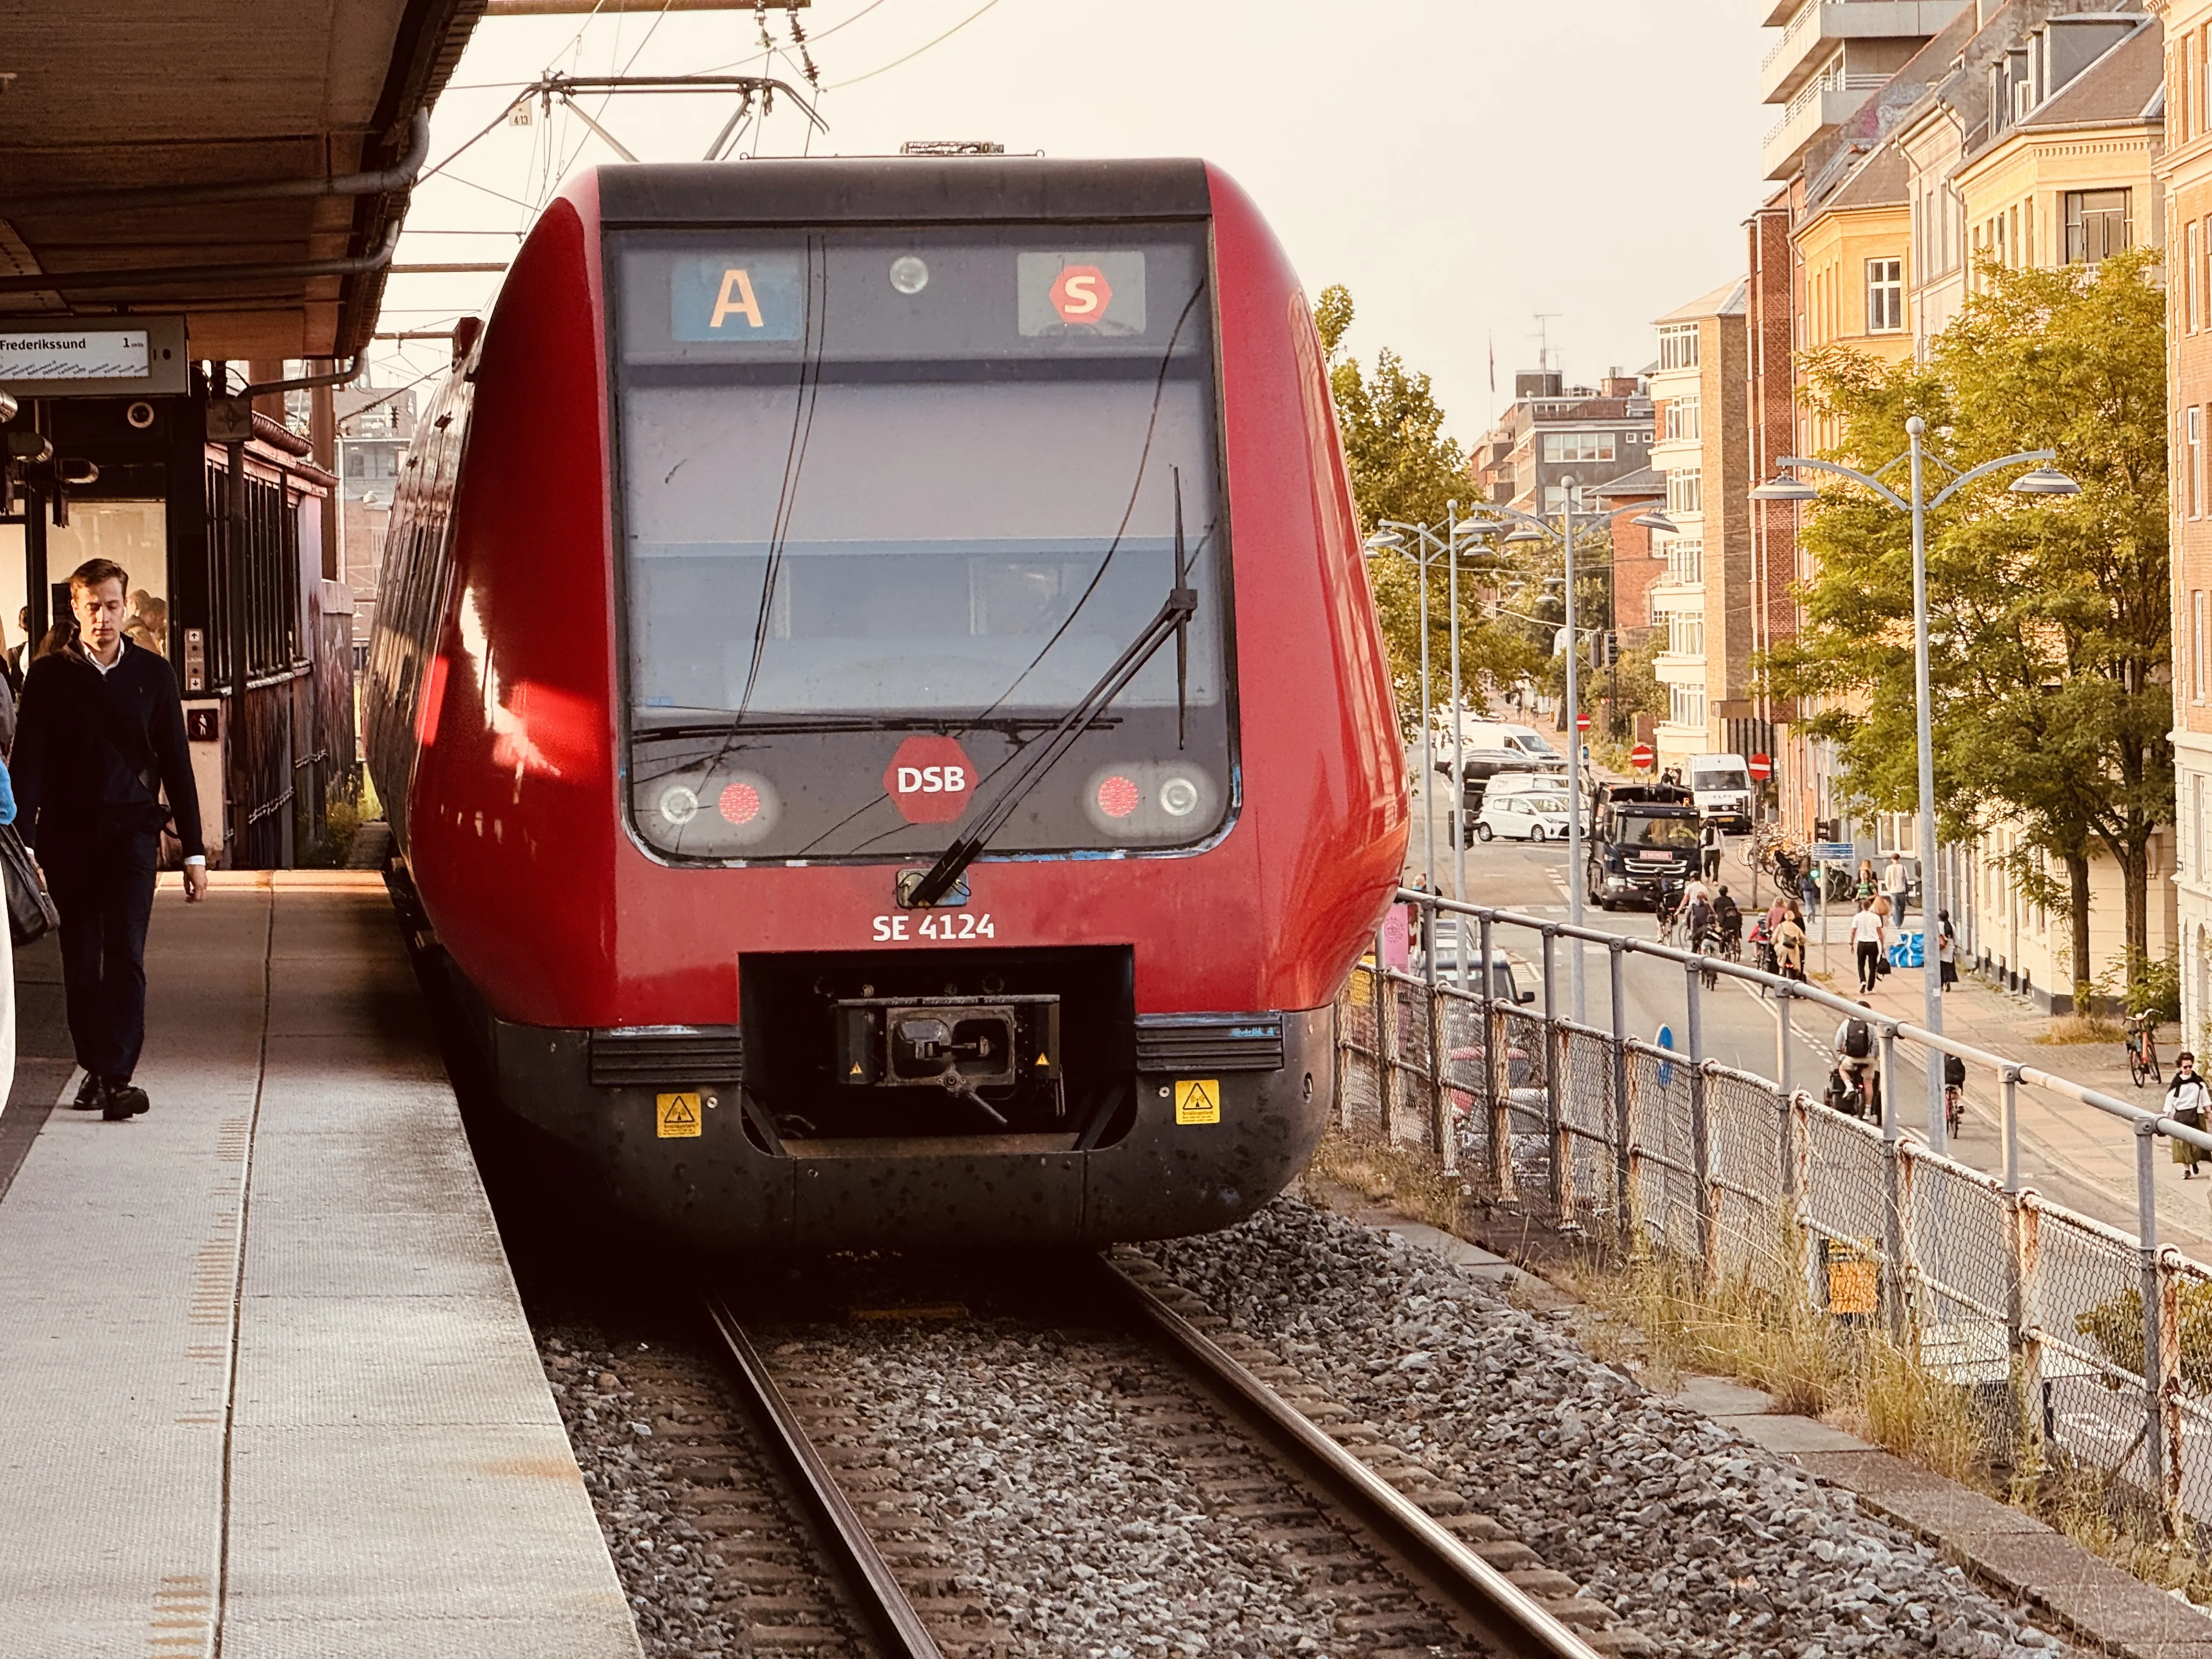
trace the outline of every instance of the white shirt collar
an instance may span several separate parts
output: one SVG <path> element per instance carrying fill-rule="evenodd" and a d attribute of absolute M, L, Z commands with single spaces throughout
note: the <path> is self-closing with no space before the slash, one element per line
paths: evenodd
<path fill-rule="evenodd" d="M 79 653 L 86 661 L 97 669 L 105 677 L 121 664 L 126 653 L 131 649 L 131 643 L 127 637 L 118 638 L 118 652 L 112 663 L 103 664 L 80 643 Z"/>

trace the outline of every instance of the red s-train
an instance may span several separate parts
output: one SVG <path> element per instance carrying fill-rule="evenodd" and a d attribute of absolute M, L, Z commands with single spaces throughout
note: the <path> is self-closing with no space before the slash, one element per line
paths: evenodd
<path fill-rule="evenodd" d="M 629 1206 L 715 1244 L 830 1246 L 946 1240 L 1092 1242 L 1209 1230 L 1252 1212 L 1302 1167 L 1334 1103 L 1333 1000 L 1400 876 L 1408 814 L 1387 675 L 1313 325 L 1284 254 L 1242 191 L 1205 164 L 961 158 L 608 167 L 572 179 L 520 249 L 490 318 L 421 424 L 391 523 L 368 690 L 370 760 L 399 846 L 396 878 L 473 1000 L 505 1103 L 600 1164 Z"/>

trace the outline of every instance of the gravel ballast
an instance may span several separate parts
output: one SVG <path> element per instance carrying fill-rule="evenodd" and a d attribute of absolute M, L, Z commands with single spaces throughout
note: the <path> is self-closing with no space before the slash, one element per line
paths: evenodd
<path fill-rule="evenodd" d="M 1148 1255 L 1245 1336 L 1272 1350 L 1315 1388 L 1366 1418 L 1386 1440 L 1446 1480 L 1468 1502 L 1614 1610 L 1663 1654 L 1707 1659 L 1830 1659 L 1838 1655 L 1931 1653 L 1983 1659 L 2036 1659 L 2072 1650 L 2036 1626 L 2027 1611 L 1994 1599 L 1911 1535 L 1866 1515 L 1849 1494 L 1817 1486 L 1801 1468 L 1595 1362 L 1549 1320 L 1512 1306 L 1431 1251 L 1286 1196 L 1243 1225 L 1220 1234 L 1145 1247 Z"/>

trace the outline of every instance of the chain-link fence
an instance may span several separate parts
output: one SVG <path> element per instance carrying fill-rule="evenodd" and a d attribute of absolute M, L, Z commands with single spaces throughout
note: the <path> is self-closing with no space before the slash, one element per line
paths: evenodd
<path fill-rule="evenodd" d="M 1409 1150 L 1498 1200 L 1683 1265 L 1710 1287 L 1731 1280 L 1803 1302 L 1844 1322 L 1885 1330 L 1969 1402 L 1991 1447 L 2021 1464 L 2056 1458 L 2108 1479 L 2154 1506 L 2170 1527 L 2212 1525 L 2212 1269 L 2157 1246 L 2152 1181 L 2160 1135 L 2175 1134 L 2212 1150 L 2212 1137 L 2019 1063 L 1874 1015 L 1886 1082 L 1905 1050 L 1933 1067 L 1953 1053 L 1999 1081 L 2007 1177 L 1968 1168 L 1905 1132 L 1888 1085 L 1880 1124 L 1860 1121 L 1806 1093 L 1698 1054 L 1698 975 L 1688 975 L 1690 1049 L 1680 1052 L 1566 1020 L 1553 983 L 1534 996 L 1490 967 L 1509 928 L 1539 942 L 1526 956 L 1552 973 L 1559 939 L 1604 944 L 1616 969 L 1632 954 L 1688 965 L 1680 951 L 1407 892 L 1400 896 L 1429 909 L 1421 936 L 1433 937 L 1440 913 L 1467 934 L 1480 929 L 1480 970 L 1442 979 L 1363 965 L 1339 1007 L 1339 1127 L 1350 1138 Z M 2130 1235 L 2052 1204 L 2018 1182 L 2014 1091 L 2026 1082 L 2130 1124 L 2139 1152 L 2139 1232 Z M 1869 1011 L 1813 988 L 1724 964 L 1717 971 L 1759 982 L 1771 994 L 1866 1018 Z"/>

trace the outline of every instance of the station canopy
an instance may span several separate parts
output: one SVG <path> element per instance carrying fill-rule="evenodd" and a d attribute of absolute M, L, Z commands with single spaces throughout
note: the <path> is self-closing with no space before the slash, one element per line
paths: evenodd
<path fill-rule="evenodd" d="M 193 358 L 235 361 L 349 356 L 370 339 L 411 179 L 424 163 L 429 107 L 445 84 L 487 0 L 334 0 L 275 5 L 265 0 L 8 0 L 8 26 L 0 39 L 0 324 L 101 316 L 184 313 Z"/>

